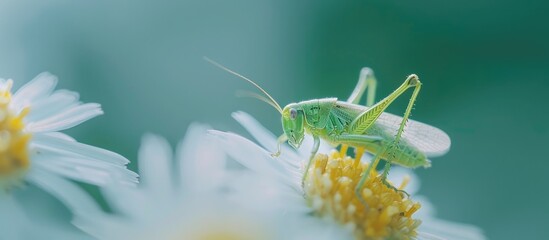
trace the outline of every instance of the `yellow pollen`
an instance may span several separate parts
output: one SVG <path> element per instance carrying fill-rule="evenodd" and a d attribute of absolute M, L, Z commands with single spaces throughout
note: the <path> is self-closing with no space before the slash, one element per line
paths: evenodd
<path fill-rule="evenodd" d="M 357 164 L 354 159 L 334 150 L 329 156 L 324 154 L 317 154 L 314 159 L 305 182 L 305 193 L 309 204 L 315 210 L 315 214 L 324 217 L 331 217 L 344 226 L 353 229 L 356 240 L 369 239 L 413 239 L 417 237 L 416 229 L 421 224 L 421 220 L 413 219 L 412 216 L 421 206 L 418 202 L 414 202 L 402 193 L 398 192 L 384 184 L 380 175 L 375 171 L 371 172 L 363 187 L 360 191 L 363 199 L 359 199 L 355 193 L 355 188 L 368 164 L 364 163 Z M 405 178 L 398 189 L 403 189 L 411 179 Z"/>
<path fill-rule="evenodd" d="M 235 233 L 231 232 L 210 232 L 212 233 L 208 233 L 201 236 L 197 239 L 195 240 L 247 240 L 245 239 L 254 240 L 252 239 L 247 238 L 247 236 L 242 236 L 242 234 Z"/>
<path fill-rule="evenodd" d="M 0 89 L 0 190 L 9 188 L 13 185 L 19 183 L 21 177 L 26 171 L 30 165 L 28 146 L 31 135 L 27 133 L 23 132 L 24 126 L 23 118 L 29 113 L 29 108 L 25 108 L 20 113 L 16 113 L 8 107 L 11 101 L 11 95 L 10 90 L 11 86 L 11 82 L 7 82 L 8 85 Z"/>
<path fill-rule="evenodd" d="M 182 236 L 178 234 L 173 237 L 166 238 L 168 239 L 200 240 L 271 240 L 270 235 L 267 235 L 262 226 L 248 221 L 237 216 L 231 216 L 228 220 L 221 216 L 222 221 L 218 222 L 221 219 L 214 219 L 204 223 L 199 220 L 200 226 L 192 227 L 190 232 L 187 232 Z"/>

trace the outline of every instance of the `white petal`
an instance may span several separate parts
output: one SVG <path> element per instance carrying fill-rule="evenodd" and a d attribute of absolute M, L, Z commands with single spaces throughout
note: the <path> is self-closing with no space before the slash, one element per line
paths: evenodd
<path fill-rule="evenodd" d="M 101 212 L 100 208 L 92 198 L 84 191 L 73 183 L 57 176 L 41 170 L 37 168 L 33 168 L 26 177 L 28 181 L 42 188 L 54 196 L 62 202 L 75 214 L 97 214 Z"/>
<path fill-rule="evenodd" d="M 141 176 L 141 181 L 144 187 L 148 189 L 154 194 L 162 196 L 162 197 L 167 196 L 173 191 L 173 184 L 174 178 L 172 173 L 173 169 L 172 167 L 173 163 L 172 150 L 168 142 L 164 138 L 151 134 L 146 134 L 142 139 L 142 143 L 139 152 L 138 159 L 139 169 Z"/>
<path fill-rule="evenodd" d="M 277 137 L 269 131 L 250 115 L 244 112 L 241 111 L 232 113 L 233 118 L 239 122 L 259 143 L 263 147 L 273 153 L 276 152 L 277 142 Z M 285 160 L 289 160 L 288 163 L 293 165 L 299 168 L 301 166 L 301 162 L 304 159 L 292 149 L 286 145 L 282 145 L 281 148 L 282 154 L 278 158 Z"/>
<path fill-rule="evenodd" d="M 240 111 L 232 114 L 233 117 L 265 148 L 272 152 L 276 152 L 277 138 L 250 115 L 244 112 Z M 310 135 L 306 134 L 303 142 L 300 148 L 296 151 L 292 148 L 284 144 L 280 147 L 282 152 L 278 159 L 286 162 L 290 165 L 294 166 L 296 173 L 302 174 L 304 165 L 307 163 L 313 148 L 313 139 Z M 325 141 L 321 139 L 318 153 L 323 153 L 327 154 L 335 148 Z"/>
<path fill-rule="evenodd" d="M 416 230 L 418 239 L 425 240 L 445 240 L 447 239 L 442 237 L 434 234 L 424 232 L 420 231 L 417 231 Z"/>
<path fill-rule="evenodd" d="M 149 200 L 151 196 L 149 192 L 145 191 L 141 188 L 130 187 L 116 183 L 112 183 L 102 188 L 102 192 L 109 205 L 115 213 L 130 217 L 139 218 L 142 216 L 146 216 L 149 212 L 148 210 L 155 210 L 154 205 L 150 205 L 150 201 Z"/>
<path fill-rule="evenodd" d="M 231 181 L 226 184 L 234 194 L 230 194 L 230 199 L 236 203 L 240 204 L 254 212 L 263 212 L 267 214 L 279 214 L 285 212 L 307 215 L 312 210 L 307 205 L 302 192 L 282 183 L 275 179 L 265 178 L 265 177 L 247 170 L 241 170 L 239 171 L 233 171 Z"/>
<path fill-rule="evenodd" d="M 355 239 L 351 231 L 343 227 L 339 224 L 331 220 L 324 218 L 320 218 L 315 216 L 290 217 L 283 219 L 285 225 L 289 227 L 292 230 L 287 230 L 289 236 L 288 236 L 283 239 L 302 240 L 331 240 L 335 239 L 340 240 L 351 240 Z"/>
<path fill-rule="evenodd" d="M 32 80 L 20 88 L 13 96 L 12 103 L 13 103 L 12 107 L 17 111 L 29 105 L 34 101 L 41 98 L 48 96 L 52 91 L 57 83 L 57 77 L 46 72 L 40 74 Z"/>
<path fill-rule="evenodd" d="M 451 240 L 483 240 L 487 239 L 484 235 L 481 229 L 475 226 L 471 225 L 453 222 L 438 219 L 430 218 L 422 219 L 423 222 L 418 231 L 438 236 L 444 239 Z"/>
<path fill-rule="evenodd" d="M 133 238 L 132 236 L 134 231 L 138 231 L 141 227 L 135 223 L 131 217 L 131 215 L 125 215 L 122 222 L 121 219 L 123 218 L 118 218 L 110 216 L 99 216 L 79 215 L 71 222 L 76 226 L 83 231 L 91 235 L 93 235 L 94 239 L 144 239 L 137 237 Z M 129 216 L 129 219 L 125 218 Z"/>
<path fill-rule="evenodd" d="M 64 130 L 75 126 L 94 117 L 101 115 L 103 112 L 101 109 L 99 104 L 95 103 L 88 103 L 86 104 L 73 106 L 59 113 L 45 119 L 35 122 L 29 123 L 26 128 L 27 131 L 32 132 L 36 132 L 59 131 Z"/>
<path fill-rule="evenodd" d="M 418 219 L 431 218 L 436 215 L 436 210 L 434 206 L 425 196 L 420 195 L 416 195 L 412 197 L 413 199 L 421 204 L 421 208 L 413 215 Z"/>
<path fill-rule="evenodd" d="M 240 111 L 232 114 L 233 118 L 239 122 L 264 148 L 270 149 L 271 153 L 277 152 L 276 151 L 277 140 L 273 134 L 265 128 L 256 120 L 250 115 L 244 112 Z M 312 141 L 310 141 L 310 147 L 306 154 L 300 154 L 293 149 L 284 144 L 281 147 L 281 155 L 275 158 L 294 176 L 301 176 L 303 173 L 303 166 L 310 156 L 310 149 L 312 149 Z M 303 151 L 304 147 L 302 147 L 299 151 Z M 310 138 L 310 136 L 306 136 L 305 139 Z M 303 145 L 307 146 L 309 145 L 305 144 Z"/>
<path fill-rule="evenodd" d="M 208 126 L 194 123 L 190 125 L 184 138 L 179 144 L 177 150 L 177 161 L 180 179 L 180 184 L 185 191 L 188 191 L 192 194 L 198 192 L 202 194 L 206 192 L 213 192 L 222 182 L 224 176 L 226 159 L 222 149 L 216 145 L 211 136 L 207 134 Z"/>
<path fill-rule="evenodd" d="M 270 153 L 255 144 L 247 139 L 235 134 L 212 130 L 208 131 L 213 135 L 218 137 L 216 139 L 221 143 L 220 146 L 224 149 L 227 154 L 248 168 L 257 172 L 271 177 L 275 177 L 296 189 L 301 189 L 300 184 L 300 177 L 292 171 L 288 170 L 288 166 L 283 161 L 279 161 L 271 157 Z"/>
<path fill-rule="evenodd" d="M 57 114 L 71 107 L 81 104 L 78 100 L 79 96 L 78 93 L 66 90 L 57 90 L 51 95 L 43 99 L 37 101 L 31 106 L 29 114 L 25 117 L 25 121 L 30 123 L 31 122 L 39 121 Z"/>
<path fill-rule="evenodd" d="M 420 187 L 420 180 L 418 176 L 411 170 L 410 169 L 398 166 L 392 165 L 387 178 L 394 186 L 398 187 L 403 181 L 405 177 L 409 177 L 410 179 L 409 183 L 404 190 L 409 194 L 411 195 L 415 195 L 416 194 Z"/>
<path fill-rule="evenodd" d="M 48 136 L 53 138 L 57 138 L 64 141 L 75 142 L 76 142 L 76 140 L 70 136 L 64 133 L 58 132 L 49 132 L 45 133 L 41 133 L 40 135 L 43 135 Z"/>
<path fill-rule="evenodd" d="M 241 111 L 232 113 L 233 118 L 249 132 L 259 143 L 264 148 L 268 150 L 272 153 L 276 152 L 276 148 L 278 140 L 274 135 L 250 115 Z M 309 149 L 307 154 L 301 154 L 297 153 L 294 149 L 289 147 L 285 144 L 281 145 L 281 154 L 276 159 L 282 161 L 289 166 L 285 166 L 296 174 L 302 174 L 302 163 L 309 159 L 310 153 L 310 149 L 312 149 L 312 142 L 311 140 L 310 148 L 306 147 L 300 149 Z"/>
<path fill-rule="evenodd" d="M 100 148 L 89 145 L 60 138 L 55 136 L 51 136 L 51 134 L 34 134 L 32 137 L 32 146 L 65 155 L 70 156 L 80 156 L 103 161 L 115 164 L 122 165 L 126 165 L 130 161 L 122 156 L 116 153 Z"/>
<path fill-rule="evenodd" d="M 137 183 L 137 174 L 129 170 L 122 166 L 104 162 L 98 161 L 92 159 L 64 157 L 60 156 L 42 155 L 40 156 L 34 157 L 33 161 L 35 165 L 72 179 L 96 185 L 105 185 L 110 182 L 115 181 L 131 185 Z"/>

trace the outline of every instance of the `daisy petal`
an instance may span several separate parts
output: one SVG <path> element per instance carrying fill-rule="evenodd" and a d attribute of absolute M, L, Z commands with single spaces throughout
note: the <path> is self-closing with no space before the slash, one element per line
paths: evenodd
<path fill-rule="evenodd" d="M 411 195 L 415 195 L 419 189 L 420 185 L 420 180 L 414 172 L 407 168 L 405 168 L 398 166 L 392 166 L 390 170 L 389 174 L 387 177 L 388 180 L 394 184 L 392 185 L 398 186 L 403 182 L 406 177 L 409 177 L 410 179 L 409 183 L 407 185 L 404 189 L 407 193 Z"/>
<path fill-rule="evenodd" d="M 92 159 L 63 157 L 61 156 L 42 155 L 37 157 L 37 160 L 35 164 L 49 170 L 63 175 L 72 177 L 76 180 L 97 185 L 104 185 L 115 179 L 126 184 L 135 184 L 137 181 L 137 174 L 128 170 L 122 166 L 104 162 L 96 161 Z"/>
<path fill-rule="evenodd" d="M 103 112 L 101 109 L 99 104 L 95 103 L 88 103 L 86 104 L 78 105 L 65 110 L 57 114 L 42 120 L 35 122 L 29 123 L 27 127 L 27 131 L 34 132 L 59 131 L 67 129 L 75 126 L 94 117 L 101 115 Z"/>
<path fill-rule="evenodd" d="M 299 182 L 299 176 L 295 175 L 285 166 L 279 161 L 270 156 L 268 152 L 247 139 L 235 134 L 212 130 L 208 132 L 217 137 L 226 153 L 246 167 L 259 173 L 278 178 L 282 181 L 296 189 L 301 189 L 301 186 L 295 183 Z"/>
<path fill-rule="evenodd" d="M 79 96 L 78 93 L 66 90 L 58 90 L 48 97 L 40 100 L 33 104 L 31 110 L 26 118 L 26 122 L 33 122 L 45 119 L 52 116 L 57 114 L 71 107 L 81 104 L 78 100 Z"/>
<path fill-rule="evenodd" d="M 485 240 L 486 238 L 484 235 L 482 230 L 477 227 L 472 225 L 453 222 L 438 219 L 430 218 L 432 219 L 427 218 L 422 220 L 424 221 L 420 228 L 422 232 L 430 234 L 436 236 L 444 236 L 444 239 L 451 240 Z"/>
<path fill-rule="evenodd" d="M 213 144 L 212 140 L 212 136 L 207 135 L 208 126 L 200 124 L 191 124 L 187 130 L 186 134 L 182 141 L 178 144 L 177 151 L 177 164 L 178 164 L 180 184 L 190 192 L 212 192 L 222 181 L 226 159 L 223 151 Z"/>
<path fill-rule="evenodd" d="M 137 217 L 142 215 L 144 211 L 135 211 L 135 209 L 147 209 L 150 203 L 148 198 L 152 196 L 148 191 L 143 191 L 143 189 L 134 187 L 130 188 L 124 185 L 114 183 L 105 186 L 101 189 L 103 194 L 105 198 L 109 203 L 111 207 L 118 213 L 125 216 L 132 216 Z"/>
<path fill-rule="evenodd" d="M 101 212 L 99 206 L 80 188 L 73 183 L 48 172 L 37 169 L 31 169 L 32 172 L 28 174 L 28 181 L 29 181 L 44 189 L 64 203 L 72 212 L 82 214 L 92 214 Z"/>
<path fill-rule="evenodd" d="M 94 159 L 112 163 L 122 165 L 126 165 L 130 161 L 122 156 L 118 154 L 104 149 L 81 143 L 77 142 L 69 141 L 68 140 L 41 133 L 42 134 L 34 134 L 32 144 L 40 148 L 66 155 L 71 156 L 81 156 Z"/>
<path fill-rule="evenodd" d="M 138 162 L 141 175 L 141 180 L 144 187 L 148 189 L 155 195 L 166 196 L 173 190 L 173 180 L 174 180 L 172 172 L 172 150 L 166 139 L 152 134 L 146 134 L 142 139 L 142 141 L 138 156 L 139 161 Z"/>
<path fill-rule="evenodd" d="M 229 184 L 234 193 L 231 197 L 231 200 L 238 203 L 245 203 L 246 207 L 250 208 L 255 212 L 277 213 L 284 212 L 289 212 L 301 214 L 307 214 L 312 211 L 305 203 L 301 192 L 289 186 L 275 180 L 266 178 L 250 171 L 238 171 L 233 174 L 232 180 Z M 264 192 L 269 194 L 258 194 L 258 192 Z M 252 189 L 256 189 L 259 191 L 250 191 Z"/>
<path fill-rule="evenodd" d="M 45 72 L 40 74 L 32 80 L 20 88 L 13 96 L 12 102 L 14 103 L 13 107 L 18 111 L 27 106 L 36 100 L 47 96 L 52 92 L 57 83 L 57 77 L 47 72 Z"/>
<path fill-rule="evenodd" d="M 248 114 L 241 111 L 232 113 L 232 117 L 240 123 L 259 143 L 263 147 L 271 152 L 276 152 L 277 141 L 277 137 L 275 136 L 263 126 L 254 118 Z M 290 148 L 283 144 L 281 147 L 282 154 L 279 159 L 302 159 L 294 150 Z M 301 163 L 293 161 L 288 163 L 295 165 L 293 166 L 299 167 Z"/>
<path fill-rule="evenodd" d="M 64 141 L 75 142 L 76 142 L 76 140 L 70 136 L 66 134 L 59 132 L 48 132 L 44 133 L 40 133 L 40 135 L 43 135 L 48 136 L 53 138 L 57 138 Z"/>
<path fill-rule="evenodd" d="M 35 168 L 43 169 L 44 170 L 50 172 L 82 182 L 94 185 L 105 185 L 109 182 L 109 175 L 103 171 L 99 171 L 90 169 L 85 169 L 89 171 L 75 171 L 74 168 L 71 168 L 65 165 L 61 165 L 57 162 L 49 163 L 52 161 L 43 161 L 35 163 Z"/>

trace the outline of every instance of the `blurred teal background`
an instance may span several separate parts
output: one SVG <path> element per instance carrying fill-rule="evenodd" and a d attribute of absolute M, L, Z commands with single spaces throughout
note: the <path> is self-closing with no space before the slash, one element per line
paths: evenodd
<path fill-rule="evenodd" d="M 175 145 L 191 121 L 206 122 L 219 129 L 244 132 L 230 117 L 232 111 L 244 110 L 255 116 L 277 135 L 281 132 L 278 113 L 258 100 L 236 98 L 234 94 L 239 89 L 254 90 L 251 86 L 203 61 L 201 56 L 208 56 L 257 81 L 283 105 L 289 102 L 331 96 L 346 98 L 354 88 L 361 66 L 373 67 L 379 80 L 378 99 L 390 93 L 411 73 L 418 73 L 424 84 L 412 118 L 434 125 L 446 131 L 452 137 L 452 149 L 446 156 L 433 159 L 433 168 L 416 170 L 422 181 L 421 193 L 429 197 L 436 206 L 441 218 L 474 224 L 483 228 L 490 239 L 539 239 L 546 234 L 548 206 L 547 175 L 549 160 L 544 149 L 549 143 L 548 77 L 549 51 L 548 4 L 541 1 L 525 3 L 509 1 L 372 1 L 368 3 L 357 1 L 341 4 L 337 1 L 110 1 L 0 1 L 0 76 L 14 79 L 19 86 L 44 70 L 60 76 L 60 87 L 78 91 L 84 101 L 101 103 L 107 114 L 70 131 L 80 141 L 110 149 L 135 160 L 141 135 L 146 132 L 162 133 Z M 389 112 L 401 114 L 408 103 L 404 97 L 390 107 Z"/>

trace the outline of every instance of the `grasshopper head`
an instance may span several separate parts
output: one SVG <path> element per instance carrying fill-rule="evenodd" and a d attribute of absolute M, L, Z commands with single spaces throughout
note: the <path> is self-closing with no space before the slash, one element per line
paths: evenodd
<path fill-rule="evenodd" d="M 205 58 L 205 60 L 222 69 L 248 82 L 254 86 L 262 92 L 265 96 L 258 95 L 253 93 L 245 95 L 247 96 L 255 98 L 268 104 L 275 108 L 278 112 L 282 114 L 282 123 L 284 132 L 288 139 L 288 143 L 293 147 L 297 149 L 301 145 L 304 138 L 304 123 L 305 119 L 303 110 L 298 104 L 294 103 L 287 105 L 283 110 L 280 106 L 266 91 L 253 81 L 239 74 L 208 58 Z"/>
<path fill-rule="evenodd" d="M 288 142 L 292 147 L 296 149 L 300 147 L 304 138 L 304 132 L 305 134 L 304 125 L 305 120 L 303 111 L 297 104 L 293 103 L 288 105 L 283 109 L 282 114 L 282 122 L 283 130 L 285 134 L 288 138 Z"/>

